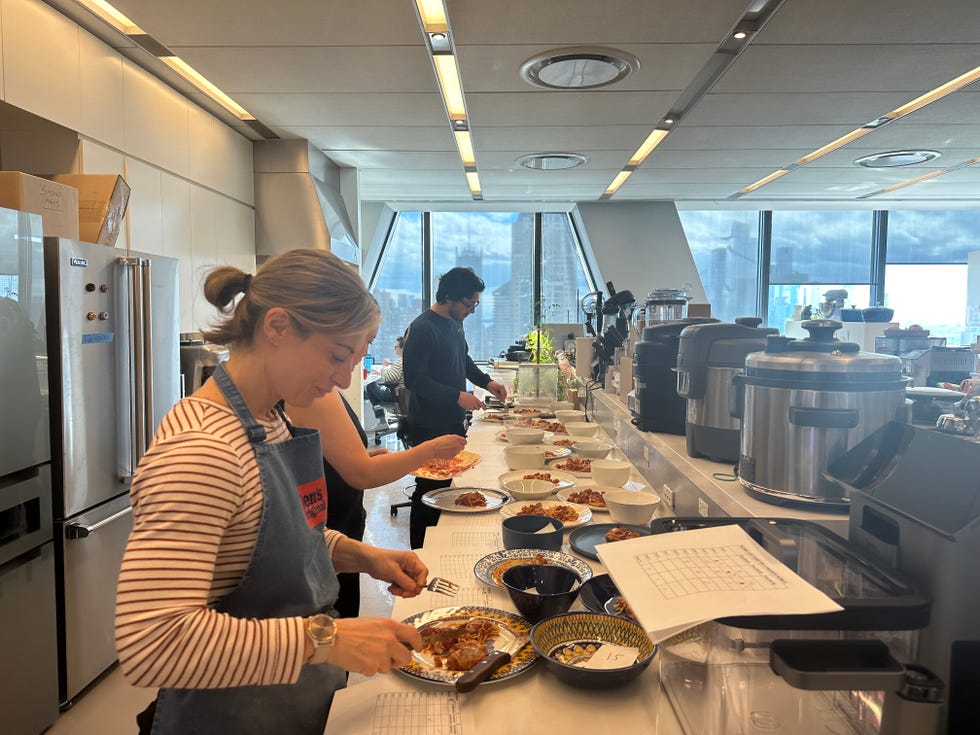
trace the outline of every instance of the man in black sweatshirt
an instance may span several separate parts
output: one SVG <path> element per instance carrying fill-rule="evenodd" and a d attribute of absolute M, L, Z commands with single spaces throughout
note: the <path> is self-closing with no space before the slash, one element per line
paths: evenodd
<path fill-rule="evenodd" d="M 455 267 L 440 277 L 436 294 L 436 303 L 412 322 L 407 331 L 402 359 L 405 386 L 409 393 L 406 439 L 413 445 L 435 437 L 453 433 L 466 436 L 465 412 L 483 407 L 482 402 L 466 390 L 466 380 L 485 389 L 502 401 L 506 398 L 507 389 L 478 368 L 469 356 L 462 321 L 477 309 L 485 284 L 471 268 Z M 430 490 L 450 485 L 452 481 L 437 481 L 418 478 L 412 501 L 410 532 L 412 548 L 420 548 L 424 540 L 425 529 L 438 521 L 440 512 L 422 504 L 420 497 Z"/>

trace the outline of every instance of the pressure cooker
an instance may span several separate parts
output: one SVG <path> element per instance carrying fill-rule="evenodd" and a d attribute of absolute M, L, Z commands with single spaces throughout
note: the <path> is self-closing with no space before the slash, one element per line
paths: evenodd
<path fill-rule="evenodd" d="M 894 356 L 861 352 L 858 344 L 836 340 L 833 333 L 843 325 L 835 320 L 809 320 L 801 325 L 811 336 L 801 340 L 778 335 L 767 336 L 765 350 L 747 355 L 745 371 L 736 376 L 731 414 L 742 420 L 738 469 L 739 480 L 749 493 L 767 502 L 813 504 L 829 509 L 849 507 L 845 491 L 824 479 L 823 472 L 832 462 L 887 422 L 906 420 L 905 389 L 910 380 L 902 374 L 902 360 Z"/>

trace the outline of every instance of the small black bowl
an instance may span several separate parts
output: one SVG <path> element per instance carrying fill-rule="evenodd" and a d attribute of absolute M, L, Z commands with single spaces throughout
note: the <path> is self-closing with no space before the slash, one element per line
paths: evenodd
<path fill-rule="evenodd" d="M 863 318 L 864 322 L 882 323 L 891 321 L 894 315 L 894 310 L 886 307 L 870 307 L 862 310 Z"/>
<path fill-rule="evenodd" d="M 502 541 L 505 549 L 539 549 L 556 551 L 560 550 L 563 542 L 564 524 L 556 519 L 546 516 L 530 515 L 518 515 L 505 518 L 502 523 Z"/>
<path fill-rule="evenodd" d="M 577 573 L 569 569 L 555 565 L 528 564 L 515 566 L 503 572 L 502 581 L 518 611 L 524 618 L 533 623 L 560 613 L 566 612 L 577 599 L 581 589 L 581 579 Z"/>
<path fill-rule="evenodd" d="M 842 309 L 840 313 L 840 318 L 842 322 L 861 322 L 865 320 L 862 310 L 855 307 L 851 307 L 846 309 Z"/>

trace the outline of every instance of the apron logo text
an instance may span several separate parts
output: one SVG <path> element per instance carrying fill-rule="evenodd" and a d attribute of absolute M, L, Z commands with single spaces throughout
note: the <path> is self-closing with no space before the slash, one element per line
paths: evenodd
<path fill-rule="evenodd" d="M 327 501 L 325 480 L 322 476 L 311 482 L 301 485 L 297 489 L 308 526 L 312 528 L 325 521 L 327 512 Z"/>

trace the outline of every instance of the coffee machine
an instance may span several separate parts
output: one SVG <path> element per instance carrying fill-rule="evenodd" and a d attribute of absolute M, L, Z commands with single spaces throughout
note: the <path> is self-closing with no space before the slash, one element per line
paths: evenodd
<path fill-rule="evenodd" d="M 180 364 L 182 379 L 183 395 L 190 395 L 204 384 L 218 366 L 228 359 L 230 353 L 227 347 L 205 342 L 200 332 L 193 332 L 180 334 Z"/>

